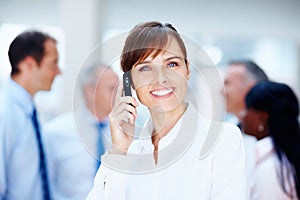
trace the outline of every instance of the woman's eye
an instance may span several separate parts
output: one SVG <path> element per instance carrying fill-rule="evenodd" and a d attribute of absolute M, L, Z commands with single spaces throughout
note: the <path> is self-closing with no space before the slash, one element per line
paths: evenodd
<path fill-rule="evenodd" d="M 178 63 L 174 62 L 172 62 L 168 64 L 168 67 L 173 68 L 178 66 Z"/>
<path fill-rule="evenodd" d="M 150 71 L 152 69 L 148 66 L 143 66 L 139 68 L 139 71 L 143 71 L 141 72 L 146 71 Z"/>

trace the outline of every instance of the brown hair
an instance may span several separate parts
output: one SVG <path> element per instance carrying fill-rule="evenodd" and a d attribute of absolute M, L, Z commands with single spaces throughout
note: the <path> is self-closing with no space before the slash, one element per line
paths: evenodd
<path fill-rule="evenodd" d="M 173 38 L 177 41 L 184 56 L 185 61 L 186 60 L 187 54 L 185 46 L 183 41 L 177 31 L 172 25 L 167 23 L 165 25 L 159 22 L 154 21 L 150 22 L 139 24 L 132 29 L 129 34 L 126 40 L 123 50 L 121 58 L 121 67 L 124 72 L 131 70 L 134 65 L 138 62 L 140 62 L 147 58 L 153 51 L 155 58 L 160 52 L 164 51 L 164 47 L 168 44 L 171 38 Z"/>

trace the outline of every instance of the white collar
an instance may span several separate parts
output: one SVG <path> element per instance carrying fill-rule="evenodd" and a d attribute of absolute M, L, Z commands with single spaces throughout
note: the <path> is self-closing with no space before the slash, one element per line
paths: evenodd
<path fill-rule="evenodd" d="M 151 153 L 154 151 L 154 147 L 152 143 L 152 139 L 151 139 L 154 128 L 152 122 L 150 118 L 144 125 L 141 129 L 143 130 L 138 131 L 139 133 L 136 137 L 136 139 L 139 141 L 135 141 L 144 149 L 146 153 Z M 169 131 L 167 135 L 166 135 L 162 138 L 161 139 L 159 143 L 159 150 L 161 150 L 166 147 L 173 142 L 173 141 L 177 136 L 179 132 L 179 130 L 181 126 L 182 120 L 182 116 L 176 123 L 174 127 Z M 188 103 L 187 108 L 183 115 L 188 115 L 187 113 L 191 112 L 191 107 Z"/>

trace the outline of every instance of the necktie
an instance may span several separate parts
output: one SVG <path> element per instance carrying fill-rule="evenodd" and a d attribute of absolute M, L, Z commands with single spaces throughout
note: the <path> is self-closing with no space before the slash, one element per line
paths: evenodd
<path fill-rule="evenodd" d="M 35 129 L 38 145 L 39 151 L 39 168 L 41 176 L 42 181 L 43 197 L 44 200 L 50 200 L 50 194 L 48 185 L 48 181 L 46 164 L 44 151 L 42 143 L 40 131 L 39 124 L 37 119 L 37 115 L 35 107 L 33 113 L 32 117 L 32 121 Z"/>
<path fill-rule="evenodd" d="M 101 159 L 100 159 L 103 154 L 104 154 L 105 150 L 103 140 L 103 135 L 104 131 L 107 126 L 107 123 L 105 122 L 98 122 L 97 125 L 98 131 L 97 148 L 97 158 L 99 159 L 96 166 L 96 169 L 98 169 L 101 164 Z"/>

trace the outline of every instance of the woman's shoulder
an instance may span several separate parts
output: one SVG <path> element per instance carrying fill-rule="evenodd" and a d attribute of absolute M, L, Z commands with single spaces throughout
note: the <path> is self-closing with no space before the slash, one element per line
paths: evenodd
<path fill-rule="evenodd" d="M 185 121 L 193 121 L 197 123 L 199 127 L 200 130 L 203 130 L 208 131 L 207 136 L 216 136 L 217 139 L 221 136 L 226 138 L 225 139 L 228 137 L 232 137 L 238 139 L 236 140 L 241 140 L 242 138 L 241 132 L 239 128 L 236 126 L 232 124 L 226 122 L 213 120 L 214 119 L 209 119 L 205 118 L 201 115 L 199 111 L 193 104 L 189 103 L 189 105 L 184 117 L 187 116 Z"/>
<path fill-rule="evenodd" d="M 198 141 L 201 141 L 202 145 L 201 143 L 202 148 L 200 153 L 200 157 L 204 157 L 211 153 L 212 152 L 216 152 L 221 150 L 219 149 L 227 149 L 226 151 L 241 145 L 241 144 L 243 140 L 242 135 L 240 129 L 236 126 L 229 123 L 224 122 L 220 122 L 201 118 L 201 120 L 198 131 L 198 136 L 197 134 Z"/>
<path fill-rule="evenodd" d="M 217 124 L 223 124 L 221 125 L 222 127 L 222 131 L 223 135 L 222 133 L 223 138 L 221 139 L 225 140 L 234 141 L 232 140 L 240 142 L 243 138 L 240 130 L 237 126 L 226 122 L 213 122 Z"/>
<path fill-rule="evenodd" d="M 242 140 L 242 135 L 240 130 L 237 126 L 230 123 L 217 121 L 206 119 L 202 117 L 201 116 L 199 125 L 200 124 L 199 128 L 200 130 L 203 129 L 207 131 L 206 137 L 212 136 L 215 135 L 215 138 L 219 140 L 238 140 L 238 141 Z"/>

